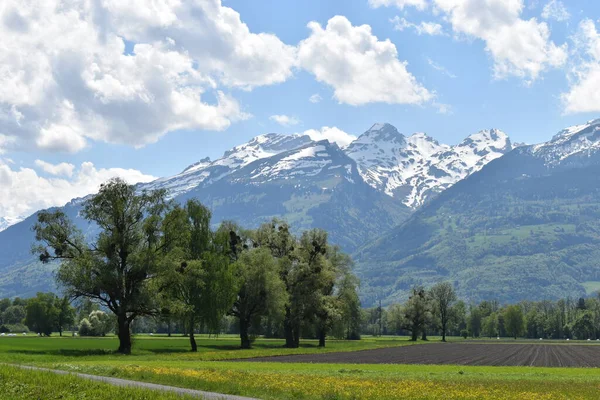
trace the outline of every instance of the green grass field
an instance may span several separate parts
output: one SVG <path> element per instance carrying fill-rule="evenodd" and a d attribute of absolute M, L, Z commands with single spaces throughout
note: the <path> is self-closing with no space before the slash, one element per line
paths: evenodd
<path fill-rule="evenodd" d="M 253 363 L 227 360 L 259 356 L 360 350 L 392 346 L 412 345 L 406 338 L 366 338 L 358 342 L 329 341 L 327 349 L 319 349 L 314 341 L 305 341 L 300 349 L 283 349 L 281 340 L 258 339 L 253 350 L 239 350 L 238 338 L 227 336 L 216 338 L 200 337 L 199 352 L 195 354 L 188 352 L 188 339 L 179 337 L 137 336 L 134 342 L 134 353 L 130 356 L 117 355 L 113 351 L 117 346 L 116 338 L 24 337 L 0 338 L 0 360 L 5 363 L 29 364 L 72 371 L 124 378 L 202 390 L 270 399 L 472 399 L 583 399 L 600 397 L 600 375 L 597 369 L 563 368 L 433 366 L 419 365 L 365 365 Z M 28 399 L 32 397 L 16 393 L 11 399 Z M 4 369 L 0 376 L 12 376 L 11 370 Z M 153 398 L 171 398 L 156 393 Z M 34 374 L 20 371 L 19 376 Z M 133 393 L 129 398 L 138 399 Z M 59 387 L 65 383 L 56 381 Z M 90 396 L 85 398 L 105 398 Z"/>
<path fill-rule="evenodd" d="M 106 383 L 93 382 L 72 376 L 58 376 L 49 372 L 35 371 L 26 371 L 15 367 L 0 365 L 0 397 L 4 400 L 38 399 L 51 400 L 75 400 L 84 399 L 107 400 L 183 400 L 192 398 L 165 393 L 158 393 L 153 391 L 131 388 L 115 387 Z"/>

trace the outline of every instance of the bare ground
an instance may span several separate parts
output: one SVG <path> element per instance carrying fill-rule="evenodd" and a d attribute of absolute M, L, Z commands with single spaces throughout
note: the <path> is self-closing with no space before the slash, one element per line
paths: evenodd
<path fill-rule="evenodd" d="M 485 344 L 463 343 L 433 343 L 435 344 L 418 345 L 349 352 L 263 357 L 243 360 L 262 362 L 362 364 L 432 364 L 486 366 L 527 366 L 550 367 L 600 367 L 600 346 L 596 345 L 524 344 Z"/>

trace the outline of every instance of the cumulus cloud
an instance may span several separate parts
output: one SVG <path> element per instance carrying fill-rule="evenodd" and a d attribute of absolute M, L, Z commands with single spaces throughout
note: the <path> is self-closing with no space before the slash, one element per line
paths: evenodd
<path fill-rule="evenodd" d="M 443 27 L 439 23 L 423 21 L 418 24 L 412 23 L 405 19 L 398 16 L 393 17 L 390 21 L 394 26 L 394 30 L 403 31 L 408 28 L 410 29 L 414 29 L 418 35 L 428 35 L 435 36 L 444 35 Z"/>
<path fill-rule="evenodd" d="M 147 182 L 156 179 L 151 176 L 132 169 L 110 168 L 97 168 L 90 162 L 85 162 L 75 171 L 70 172 L 69 179 L 61 178 L 45 178 L 39 175 L 34 169 L 28 168 L 15 169 L 7 162 L 0 160 L 0 215 L 9 219 L 21 216 L 27 216 L 40 209 L 56 206 L 62 206 L 74 198 L 97 192 L 100 184 L 114 177 L 121 177 L 130 183 Z M 43 169 L 53 164 L 35 162 L 37 166 Z M 70 167 L 62 167 L 58 166 L 52 166 L 65 173 Z"/>
<path fill-rule="evenodd" d="M 570 14 L 562 1 L 558 0 L 552 0 L 546 4 L 543 9 L 541 15 L 543 19 L 550 20 L 555 20 L 559 22 L 563 22 L 566 21 L 570 18 Z"/>
<path fill-rule="evenodd" d="M 414 7 L 419 10 L 424 10 L 427 6 L 427 0 L 369 0 L 369 5 L 374 8 L 377 8 L 383 6 L 394 6 L 402 10 L 406 7 Z"/>
<path fill-rule="evenodd" d="M 269 119 L 283 126 L 287 126 L 296 125 L 300 122 L 297 118 L 288 116 L 286 115 L 273 115 L 269 117 Z"/>
<path fill-rule="evenodd" d="M 319 103 L 322 99 L 322 98 L 318 93 L 310 96 L 309 101 L 312 103 Z"/>
<path fill-rule="evenodd" d="M 378 102 L 402 104 L 421 104 L 432 99 L 434 95 L 419 83 L 407 69 L 407 63 L 399 59 L 396 47 L 389 39 L 382 41 L 372 34 L 370 25 L 353 26 L 345 16 L 335 16 L 329 20 L 325 28 L 316 22 L 308 23 L 311 33 L 309 37 L 301 42 L 298 47 L 298 61 L 300 66 L 315 75 L 317 80 L 334 88 L 334 97 L 341 103 L 356 105 Z"/>
<path fill-rule="evenodd" d="M 180 129 L 223 130 L 233 122 L 249 117 L 226 91 L 233 87 L 248 90 L 254 87 L 282 82 L 291 76 L 295 60 L 295 47 L 284 44 L 274 34 L 252 33 L 235 10 L 221 5 L 221 0 L 176 1 L 170 0 L 156 0 L 149 6 L 145 0 L 62 1 L 6 0 L 0 9 L 0 34 L 3 38 L 0 52 L 0 134 L 15 139 L 9 144 L 14 148 L 25 149 L 33 147 L 54 151 L 74 152 L 83 149 L 92 140 L 141 146 L 154 142 L 168 132 Z"/>
<path fill-rule="evenodd" d="M 336 127 L 329 127 L 325 126 L 320 129 L 313 129 L 307 130 L 303 132 L 304 135 L 308 135 L 312 140 L 318 141 L 323 140 L 327 140 L 333 143 L 337 143 L 341 148 L 347 147 L 350 143 L 356 139 L 356 136 L 347 133 Z"/>
<path fill-rule="evenodd" d="M 600 34 L 594 21 L 590 19 L 586 19 L 580 22 L 577 33 L 573 37 L 576 49 L 576 61 L 570 72 L 570 87 L 568 92 L 562 94 L 562 100 L 564 104 L 566 113 L 595 112 L 600 112 Z"/>
<path fill-rule="evenodd" d="M 40 168 L 45 172 L 57 176 L 63 176 L 72 177 L 75 167 L 73 164 L 63 162 L 58 164 L 54 164 L 43 161 L 38 159 L 39 160 L 35 160 L 35 165 Z"/>
<path fill-rule="evenodd" d="M 488 0 L 484 2 L 477 0 L 433 0 L 438 10 L 443 13 L 451 24 L 455 33 L 483 40 L 486 45 L 486 50 L 494 61 L 494 76 L 499 79 L 514 76 L 522 78 L 529 84 L 538 78 L 540 74 L 548 69 L 559 67 L 565 64 L 567 56 L 567 48 L 566 44 L 559 46 L 550 40 L 550 30 L 546 22 L 539 22 L 534 18 L 527 20 L 520 18 L 524 7 L 523 0 Z"/>

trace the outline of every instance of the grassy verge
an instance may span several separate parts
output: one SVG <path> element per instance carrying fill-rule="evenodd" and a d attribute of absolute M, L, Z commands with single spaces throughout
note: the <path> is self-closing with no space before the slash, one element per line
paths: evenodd
<path fill-rule="evenodd" d="M 191 399 L 191 397 L 184 397 L 174 394 L 153 391 L 133 388 L 116 387 L 108 384 L 90 381 L 72 376 L 65 376 L 39 371 L 28 371 L 13 367 L 0 365 L 0 397 L 5 400 L 39 399 L 50 400 L 74 400 L 84 399 L 107 400 L 162 400 Z"/>

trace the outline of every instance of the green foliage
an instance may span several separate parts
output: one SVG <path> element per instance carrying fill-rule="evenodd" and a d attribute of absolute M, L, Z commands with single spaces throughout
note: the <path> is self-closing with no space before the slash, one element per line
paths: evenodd
<path fill-rule="evenodd" d="M 452 308 L 457 299 L 457 296 L 451 283 L 447 282 L 442 282 L 435 285 L 430 289 L 430 293 L 433 303 L 433 312 L 438 318 L 441 330 L 442 330 L 442 341 L 446 341 L 446 334 L 448 325 L 452 315 Z"/>
<path fill-rule="evenodd" d="M 499 335 L 498 328 L 498 317 L 496 313 L 493 313 L 483 318 L 482 323 L 482 335 L 491 338 Z"/>
<path fill-rule="evenodd" d="M 432 303 L 429 293 L 422 287 L 414 287 L 411 292 L 411 295 L 404 307 L 404 328 L 410 331 L 412 336 L 411 340 L 416 341 L 420 333 L 422 333 L 424 337 L 426 329 L 432 318 Z"/>
<path fill-rule="evenodd" d="M 115 325 L 115 320 L 109 315 L 104 312 L 99 310 L 96 310 L 91 312 L 88 318 L 84 319 L 80 322 L 79 333 L 80 336 L 105 336 L 114 329 Z"/>
<path fill-rule="evenodd" d="M 8 306 L 0 315 L 0 324 L 18 324 L 22 323 L 25 317 L 26 313 L 25 307 L 21 305 L 15 306 Z"/>
<path fill-rule="evenodd" d="M 509 336 L 516 338 L 523 334 L 525 326 L 525 322 L 522 309 L 519 305 L 511 305 L 506 308 L 503 313 L 506 332 Z"/>
<path fill-rule="evenodd" d="M 38 249 L 42 261 L 47 262 L 54 259 L 62 261 L 57 274 L 58 281 L 72 298 L 86 298 L 99 302 L 117 316 L 118 330 L 121 341 L 119 351 L 128 354 L 131 350 L 130 325 L 137 316 L 153 314 L 157 309 L 156 298 L 149 285 L 149 279 L 160 271 L 160 251 L 167 246 L 170 238 L 162 236 L 164 215 L 169 208 L 163 191 L 137 194 L 134 187 L 116 178 L 102 185 L 98 194 L 85 201 L 81 216 L 99 227 L 101 231 L 93 244 L 88 244 L 81 233 L 62 211 L 40 212 L 35 227 L 36 239 L 43 244 Z"/>
<path fill-rule="evenodd" d="M 218 333 L 222 316 L 229 310 L 234 301 L 236 290 L 234 268 L 217 234 L 210 229 L 211 212 L 196 200 L 189 200 L 185 208 L 176 207 L 166 215 L 164 225 L 164 236 L 169 246 L 164 248 L 164 268 L 158 276 L 154 285 L 161 294 L 162 309 L 169 309 L 170 314 L 179 316 L 186 322 L 192 350 L 196 352 L 197 348 L 194 338 L 194 332 L 199 324 L 211 332 Z"/>
<path fill-rule="evenodd" d="M 286 300 L 285 286 L 280 277 L 277 262 L 267 248 L 257 248 L 242 253 L 235 265 L 238 278 L 238 294 L 230 313 L 238 319 L 239 323 L 242 348 L 250 348 L 252 339 L 250 335 L 251 328 L 259 325 L 262 318 L 269 316 L 280 319 Z"/>
<path fill-rule="evenodd" d="M 29 300 L 26 307 L 26 315 L 24 322 L 32 331 L 45 336 L 50 336 L 55 329 L 57 328 L 60 311 L 58 298 L 52 293 L 38 293 L 36 297 Z"/>

